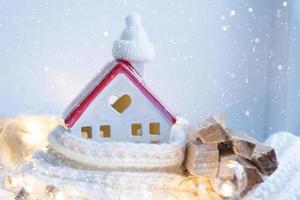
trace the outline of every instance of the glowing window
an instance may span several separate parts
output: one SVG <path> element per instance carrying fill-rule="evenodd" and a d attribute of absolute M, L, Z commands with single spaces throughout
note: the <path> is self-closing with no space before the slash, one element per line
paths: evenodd
<path fill-rule="evenodd" d="M 87 138 L 92 138 L 92 130 L 91 126 L 84 126 L 86 127 L 81 127 L 81 133 L 82 137 L 86 138 L 89 139 Z"/>
<path fill-rule="evenodd" d="M 142 124 L 138 123 L 135 123 L 131 125 L 131 132 L 132 136 L 141 136 L 142 134 Z"/>
<path fill-rule="evenodd" d="M 110 138 L 111 136 L 111 134 L 110 125 L 101 125 L 100 128 L 100 133 L 102 137 L 106 138 Z"/>
<path fill-rule="evenodd" d="M 149 133 L 152 135 L 160 135 L 160 123 L 156 122 L 152 122 L 150 123 L 149 124 Z"/>
<path fill-rule="evenodd" d="M 149 143 L 154 144 L 160 144 L 160 141 L 152 141 Z"/>
<path fill-rule="evenodd" d="M 131 102 L 131 97 L 128 95 L 126 94 L 124 95 L 120 97 L 119 97 L 115 95 L 111 96 L 109 99 L 109 103 L 112 108 L 116 111 L 121 114 L 122 113 L 130 106 Z"/>

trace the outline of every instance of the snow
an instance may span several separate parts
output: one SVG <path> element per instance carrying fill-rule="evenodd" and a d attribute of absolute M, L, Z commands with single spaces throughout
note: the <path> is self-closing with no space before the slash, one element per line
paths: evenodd
<path fill-rule="evenodd" d="M 288 3 L 287 1 L 283 1 L 282 3 L 283 7 L 287 7 Z"/>
<path fill-rule="evenodd" d="M 247 195 L 245 199 L 259 199 L 263 200 L 272 199 L 288 199 L 295 200 L 299 199 L 300 195 L 299 190 L 300 186 L 298 180 L 300 176 L 299 169 L 300 160 L 298 155 L 300 144 L 300 139 L 290 133 L 286 132 L 279 132 L 269 137 L 265 142 L 266 145 L 273 146 L 275 149 L 278 161 L 280 163 L 278 168 L 271 177 L 265 179 L 263 183 L 258 187 Z M 283 192 L 288 191 L 290 192 Z"/>
<path fill-rule="evenodd" d="M 230 15 L 231 17 L 236 15 L 236 11 L 235 10 L 231 10 L 230 13 Z"/>
<path fill-rule="evenodd" d="M 246 116 L 249 116 L 250 115 L 250 111 L 248 110 L 246 110 L 245 113 Z"/>
<path fill-rule="evenodd" d="M 49 71 L 49 67 L 47 66 L 45 66 L 44 69 L 45 72 L 48 72 Z"/>
<path fill-rule="evenodd" d="M 222 27 L 222 29 L 224 32 L 228 31 L 228 30 L 230 26 L 228 25 L 226 25 Z"/>

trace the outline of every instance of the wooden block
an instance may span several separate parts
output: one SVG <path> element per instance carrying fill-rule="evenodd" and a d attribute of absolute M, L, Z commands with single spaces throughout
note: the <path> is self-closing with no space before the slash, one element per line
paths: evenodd
<path fill-rule="evenodd" d="M 221 157 L 221 161 L 220 166 L 222 166 L 222 164 L 231 160 L 236 161 L 242 165 L 243 166 L 247 176 L 247 185 L 245 191 L 247 191 L 254 187 L 256 185 L 262 182 L 263 182 L 263 180 L 258 170 L 255 165 L 254 165 L 246 159 L 234 154 L 230 154 L 232 155 L 229 155 Z"/>
<path fill-rule="evenodd" d="M 222 125 L 217 123 L 212 125 L 207 128 L 200 129 L 198 132 L 197 139 L 203 143 L 217 143 L 224 142 L 228 140 L 228 135 L 226 131 L 223 127 Z"/>
<path fill-rule="evenodd" d="M 240 155 L 240 156 L 251 160 L 255 147 L 257 142 L 252 138 L 249 136 L 245 134 L 238 134 L 228 129 L 227 130 L 228 135 L 229 133 L 230 140 L 232 144 L 232 149 L 235 154 Z"/>
<path fill-rule="evenodd" d="M 233 151 L 233 149 L 232 142 L 230 141 L 225 141 L 227 142 L 222 142 L 218 144 L 219 155 L 221 156 L 231 154 L 235 153 Z"/>
<path fill-rule="evenodd" d="M 185 166 L 188 171 L 193 175 L 203 176 L 208 177 L 212 177 L 212 178 L 216 177 L 217 171 L 218 171 L 219 161 L 219 153 L 218 149 L 217 144 L 205 144 L 198 142 L 195 141 L 190 143 L 187 146 L 187 153 L 185 162 Z"/>
<path fill-rule="evenodd" d="M 262 174 L 270 176 L 278 167 L 278 164 L 275 151 L 274 150 L 274 149 L 268 146 L 265 146 L 261 144 L 257 144 L 255 150 L 254 148 L 254 153 L 251 160 L 254 164 L 259 170 Z"/>

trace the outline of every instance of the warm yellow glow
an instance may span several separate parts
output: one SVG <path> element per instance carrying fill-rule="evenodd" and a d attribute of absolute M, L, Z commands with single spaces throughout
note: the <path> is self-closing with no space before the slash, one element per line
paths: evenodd
<path fill-rule="evenodd" d="M 18 181 L 17 178 L 11 176 L 7 176 L 4 181 L 5 181 L 5 186 L 7 189 L 11 189 L 16 187 L 18 185 Z"/>
<path fill-rule="evenodd" d="M 227 181 L 225 182 L 221 185 L 221 186 L 219 190 L 220 194 L 224 195 L 222 196 L 229 198 L 227 197 L 231 197 L 234 196 L 236 192 L 236 187 L 231 183 L 233 182 Z"/>
<path fill-rule="evenodd" d="M 214 180 L 213 185 L 216 192 L 220 195 L 227 198 L 231 197 L 235 197 L 239 195 L 242 191 L 243 192 L 247 185 L 247 176 L 245 171 L 242 165 L 236 161 L 232 160 L 228 160 L 230 161 L 225 162 L 220 165 L 217 177 Z"/>
<path fill-rule="evenodd" d="M 231 160 L 226 163 L 226 164 L 228 168 L 234 168 L 238 165 L 240 164 L 236 162 L 238 161 L 236 161 Z"/>
<path fill-rule="evenodd" d="M 38 145 L 43 144 L 45 139 L 45 135 L 42 130 L 42 125 L 35 120 L 33 119 L 27 118 L 29 119 L 24 119 L 24 122 L 26 134 L 23 135 L 23 138 L 26 143 L 32 145 Z"/>
<path fill-rule="evenodd" d="M 44 194 L 48 197 L 50 197 L 50 199 L 54 199 L 56 192 L 57 192 L 55 187 L 50 185 L 48 185 L 45 189 Z"/>
<path fill-rule="evenodd" d="M 66 196 L 63 192 L 59 191 L 60 192 L 57 192 L 55 196 L 55 200 L 66 200 Z"/>
<path fill-rule="evenodd" d="M 208 200 L 213 199 L 210 195 L 210 193 L 208 192 L 212 191 L 211 183 L 209 178 L 197 176 L 187 176 L 189 177 L 185 177 L 179 184 L 178 190 L 188 192 L 189 195 L 186 197 L 188 198 L 178 197 L 178 199 L 190 199 L 188 200 L 194 199 L 198 199 L 198 197 L 201 197 L 201 200 Z"/>

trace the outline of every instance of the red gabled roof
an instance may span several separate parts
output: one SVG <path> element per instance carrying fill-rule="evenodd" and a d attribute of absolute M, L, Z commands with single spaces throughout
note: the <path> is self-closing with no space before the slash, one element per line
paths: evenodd
<path fill-rule="evenodd" d="M 118 74 L 122 73 L 126 75 L 143 94 L 158 108 L 171 123 L 176 123 L 176 118 L 170 111 L 154 94 L 145 84 L 143 80 L 136 70 L 132 67 L 130 63 L 126 61 L 117 61 L 111 70 L 107 72 L 107 74 L 96 83 L 91 86 L 94 88 L 90 88 L 88 92 L 80 94 L 80 102 L 77 104 L 72 106 L 65 114 L 66 118 L 65 119 L 65 123 L 68 128 L 71 128 L 76 122 L 88 107 L 93 101 L 103 90 Z"/>

